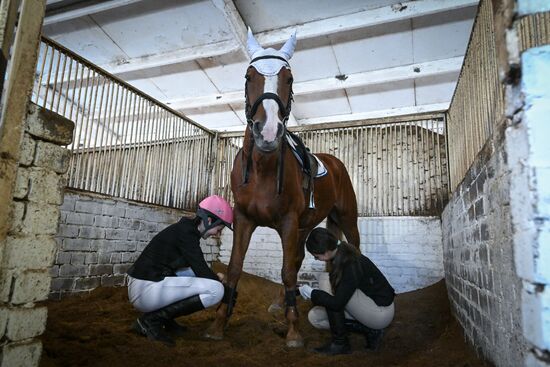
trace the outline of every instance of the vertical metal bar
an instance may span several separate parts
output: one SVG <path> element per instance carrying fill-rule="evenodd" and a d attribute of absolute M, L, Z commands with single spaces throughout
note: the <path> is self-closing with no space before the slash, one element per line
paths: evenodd
<path fill-rule="evenodd" d="M 140 122 L 142 118 L 143 104 L 143 99 L 141 96 L 135 95 L 134 107 L 134 111 L 132 115 L 132 121 L 131 132 L 129 138 L 129 159 L 124 198 L 133 199 L 136 191 L 134 183 L 135 182 L 134 178 L 137 173 L 136 160 L 137 162 L 137 145 L 140 126 Z"/>
<path fill-rule="evenodd" d="M 183 124 L 181 124 L 178 117 L 174 117 L 175 122 L 177 130 L 177 138 L 174 143 L 175 145 L 175 158 L 174 162 L 176 162 L 175 168 L 176 170 L 175 174 L 174 187 L 174 205 L 177 207 L 181 207 L 181 189 L 180 191 L 181 185 L 182 176 L 181 169 L 181 157 L 183 134 Z"/>
<path fill-rule="evenodd" d="M 167 194 L 166 194 L 169 189 L 170 181 L 170 173 L 167 169 L 167 165 L 166 164 L 169 159 L 169 151 L 170 147 L 168 143 L 169 139 L 169 131 L 170 127 L 168 121 L 169 117 L 164 109 L 161 109 L 160 141 L 161 147 L 161 163 L 159 167 L 160 174 L 158 180 L 159 189 L 158 196 L 158 202 L 162 205 L 166 205 L 165 203 L 167 199 Z"/>
<path fill-rule="evenodd" d="M 157 188 L 156 202 L 160 204 L 164 203 L 165 193 L 168 183 L 167 178 L 168 174 L 165 169 L 165 164 L 167 159 L 166 154 L 167 147 L 166 143 L 167 139 L 166 132 L 167 125 L 165 121 L 165 110 L 160 108 L 159 125 L 159 144 L 160 150 L 159 157 L 160 163 L 158 166 Z"/>
<path fill-rule="evenodd" d="M 63 54 L 63 63 L 61 75 L 60 86 L 60 90 L 58 94 L 58 98 L 56 107 L 55 111 L 59 114 L 59 107 L 63 89 L 65 72 L 66 62 L 67 60 L 67 56 Z M 58 70 L 59 68 L 59 59 L 58 61 Z M 57 83 L 57 78 L 58 76 L 56 74 L 56 81 Z M 61 58 L 61 51 L 59 54 Z M 56 89 L 54 86 L 54 90 Z M 67 98 L 66 96 L 65 99 Z"/>
<path fill-rule="evenodd" d="M 80 99 L 84 77 L 84 67 L 80 62 L 76 61 L 75 75 L 75 79 L 73 89 L 73 98 L 72 102 L 70 106 L 70 110 L 68 118 L 73 121 L 77 121 L 78 113 L 78 107 L 80 103 Z M 78 88 L 78 99 L 76 102 L 77 108 L 77 112 L 75 117 L 73 119 L 73 113 L 75 104 L 74 95 L 76 94 L 77 90 Z M 80 79 L 78 76 L 78 71 L 80 67 Z M 79 86 L 77 89 L 77 84 L 79 81 Z"/>
<path fill-rule="evenodd" d="M 47 105 L 49 90 L 50 86 L 50 82 L 53 64 L 55 50 L 52 46 L 52 53 L 50 59 L 50 64 L 48 70 L 47 81 L 45 94 L 44 101 L 44 105 L 42 106 L 46 107 Z"/>
<path fill-rule="evenodd" d="M 184 167 L 183 165 L 184 172 L 190 172 L 190 167 L 189 163 L 191 158 L 192 150 L 192 139 L 190 125 L 185 122 L 186 130 L 186 136 L 184 150 Z M 186 175 L 182 186 L 183 194 L 182 198 L 184 207 L 187 208 L 189 204 L 189 175 Z"/>
<path fill-rule="evenodd" d="M 392 195 L 393 201 L 393 215 L 398 217 L 399 213 L 400 202 L 399 193 L 399 182 L 398 178 L 399 172 L 399 150 L 400 146 L 399 143 L 398 130 L 398 126 L 399 122 L 395 122 L 391 124 L 393 137 L 392 142 L 392 169 L 393 191 Z"/>
<path fill-rule="evenodd" d="M 380 129 L 378 125 L 375 125 L 373 132 L 373 215 L 378 216 L 379 214 L 379 197 L 380 199 L 379 190 L 379 176 L 378 174 L 380 170 L 379 163 L 379 149 L 378 140 L 379 142 Z"/>
<path fill-rule="evenodd" d="M 439 204 L 437 198 L 437 193 L 439 190 L 439 183 L 437 179 L 437 167 L 435 147 L 435 136 L 436 132 L 434 124 L 435 122 L 435 117 L 430 120 L 431 125 L 430 144 L 430 178 L 432 185 L 432 189 L 431 196 L 434 210 L 436 214 L 440 214 L 439 209 Z"/>
<path fill-rule="evenodd" d="M 95 187 L 95 181 L 93 175 L 93 170 L 95 167 L 96 156 L 97 150 L 97 139 L 98 135 L 99 123 L 96 123 L 96 128 L 93 146 L 89 147 L 88 153 L 87 154 L 86 171 L 85 189 L 92 191 L 92 187 Z M 101 114 L 104 94 L 105 86 L 105 79 L 100 77 L 95 73 L 99 80 L 95 95 L 93 106 L 91 109 L 90 130 L 89 141 L 91 141 L 94 130 L 94 122 L 96 110 L 97 101 L 99 92 L 99 84 L 101 81 L 101 95 L 99 105 L 98 119 L 101 119 Z"/>
<path fill-rule="evenodd" d="M 161 193 L 162 189 L 160 183 L 162 179 L 161 174 L 162 176 L 163 154 L 162 129 L 162 120 L 163 116 L 161 107 L 157 104 L 154 109 L 156 110 L 155 115 L 153 122 L 153 130 L 151 138 L 155 143 L 155 152 L 154 159 L 152 163 L 152 168 L 155 170 L 152 170 L 153 175 L 151 178 L 152 185 L 152 189 L 150 193 L 150 200 L 155 203 L 159 205 L 159 197 Z"/>
<path fill-rule="evenodd" d="M 56 94 L 57 94 L 57 83 L 61 58 L 61 51 L 57 50 L 58 57 L 57 58 L 56 69 L 54 79 L 54 83 L 52 91 L 52 98 L 50 106 L 50 110 L 56 112 L 53 108 L 54 103 Z"/>
<path fill-rule="evenodd" d="M 150 127 L 150 123 L 152 112 L 153 107 L 151 101 L 147 99 L 146 102 L 146 110 L 141 125 L 143 125 L 142 133 L 139 139 L 138 148 L 139 146 L 139 162 L 142 162 L 143 169 L 139 171 L 139 176 L 136 176 L 136 183 L 139 183 L 141 187 L 139 192 L 136 196 L 136 200 L 145 201 L 145 195 L 147 187 L 146 180 L 148 168 L 148 163 L 147 159 L 148 155 L 148 147 L 146 143 L 148 138 L 148 135 Z"/>
<path fill-rule="evenodd" d="M 104 193 L 102 190 L 102 183 L 103 177 L 100 171 L 102 166 L 106 159 L 104 137 L 106 128 L 108 129 L 107 125 L 112 107 L 112 91 L 115 83 L 110 83 L 109 79 L 104 78 L 104 84 L 102 92 L 102 100 L 100 104 L 100 111 L 98 115 L 97 124 L 96 122 L 97 127 L 95 141 L 96 142 L 94 151 L 98 158 L 94 159 L 92 170 L 94 178 L 93 181 L 94 187 L 92 191 Z M 105 110 L 103 120 L 101 118 L 101 109 L 103 108 L 103 104 L 105 104 Z M 101 129 L 101 134 L 99 138 L 99 147 L 97 143 L 100 127 Z M 105 91 L 105 84 L 108 85 Z M 108 95 L 104 98 L 105 93 Z M 109 82 L 111 87 L 109 90 Z"/>
<path fill-rule="evenodd" d="M 115 196 L 116 179 L 122 175 L 122 171 L 119 167 L 119 160 L 122 160 L 124 151 L 121 144 L 118 141 L 121 134 L 120 129 L 124 127 L 122 122 L 123 120 L 122 116 L 125 112 L 124 103 L 124 99 L 125 95 L 123 86 L 116 82 L 116 89 L 117 87 L 114 113 L 111 119 L 111 131 L 109 145 L 110 145 L 109 156 L 109 162 L 114 160 L 113 164 L 109 164 L 106 174 L 107 177 L 105 191 L 110 195 Z"/>
<path fill-rule="evenodd" d="M 396 170 L 395 159 L 395 153 L 394 155 L 396 137 L 394 132 L 395 128 L 395 123 L 393 123 L 388 125 L 388 131 L 389 135 L 388 144 L 388 158 L 389 188 L 390 186 L 389 195 L 389 215 L 394 216 L 396 215 L 396 201 L 395 194 L 397 190 L 397 187 L 394 175 Z"/>
<path fill-rule="evenodd" d="M 408 208 L 405 190 L 407 183 L 405 179 L 405 173 L 406 167 L 405 156 L 406 148 L 405 143 L 406 139 L 403 135 L 403 121 L 399 125 L 399 152 L 400 154 L 399 165 L 401 169 L 399 171 L 399 200 L 401 204 L 401 209 L 398 215 L 407 215 Z"/>
<path fill-rule="evenodd" d="M 431 197 L 431 193 L 432 187 L 430 179 L 430 169 L 429 142 L 429 137 L 428 120 L 422 120 L 423 132 L 423 137 L 424 163 L 424 179 L 426 188 L 424 192 L 425 198 L 424 211 L 431 211 L 432 207 Z"/>
<path fill-rule="evenodd" d="M 136 162 L 138 168 L 135 171 L 134 179 L 135 187 L 134 199 L 142 201 L 146 187 L 145 183 L 145 179 L 147 171 L 146 151 L 147 149 L 145 143 L 149 126 L 149 122 L 151 117 L 151 110 L 152 106 L 150 101 L 144 97 L 143 101 L 144 109 L 138 126 L 140 132 L 137 137 L 136 144 L 136 152 L 138 158 Z"/>
<path fill-rule="evenodd" d="M 358 215 L 361 216 L 365 215 L 364 212 L 365 202 L 364 189 L 366 185 L 365 174 L 365 168 L 364 136 L 364 127 L 359 127 L 357 130 L 357 138 L 359 150 L 358 155 L 358 173 L 356 189 L 358 194 Z"/>
<path fill-rule="evenodd" d="M 70 115 L 69 119 L 75 122 L 73 141 L 70 147 L 71 152 L 70 156 L 68 180 L 67 181 L 69 187 L 74 187 L 75 177 L 75 172 L 77 160 L 77 154 L 75 153 L 79 147 L 80 135 L 76 132 L 82 128 L 82 124 L 79 124 L 78 119 L 78 114 L 74 119 Z M 76 82 L 73 91 L 73 100 L 71 106 L 71 115 L 72 113 L 72 107 L 76 103 L 80 103 L 81 92 L 82 88 L 78 88 L 78 98 L 76 102 L 74 97 L 77 91 Z M 82 85 L 83 79 L 83 74 L 84 72 L 82 68 L 81 73 L 80 85 Z M 77 67 L 74 75 L 78 75 L 78 69 L 79 63 L 77 63 Z"/>
<path fill-rule="evenodd" d="M 416 159 L 416 151 L 417 129 L 417 125 L 413 122 L 411 122 L 411 163 L 411 190 L 413 195 L 415 195 L 410 198 L 413 200 L 413 215 L 417 214 L 418 208 L 418 201 L 417 197 L 418 191 L 417 187 L 418 187 L 416 171 L 417 166 Z"/>
<path fill-rule="evenodd" d="M 43 42 L 40 43 L 41 47 L 43 44 L 45 49 L 44 54 L 42 60 L 42 64 L 40 70 L 39 82 L 38 83 L 37 96 L 36 103 L 39 104 L 40 93 L 42 86 L 42 84 L 46 62 L 46 61 L 48 54 L 49 46 Z M 45 105 L 45 100 L 44 103 Z"/>
<path fill-rule="evenodd" d="M 64 102 L 62 115 L 66 117 L 68 117 L 66 115 L 67 103 L 69 99 L 70 93 L 71 88 L 70 87 L 71 77 L 74 59 L 72 57 L 68 56 L 67 57 L 70 58 L 70 61 L 68 69 L 67 86 L 67 88 L 66 97 Z M 75 91 L 73 88 L 73 96 L 70 101 L 74 101 L 74 97 Z M 75 84 L 76 86 L 76 81 Z"/>
<path fill-rule="evenodd" d="M 111 89 L 109 101 L 109 110 L 107 114 L 107 117 L 104 123 L 104 130 L 106 130 L 108 134 L 104 141 L 102 133 L 101 144 L 103 151 L 103 163 L 100 169 L 101 184 L 100 185 L 100 192 L 107 194 L 111 194 L 109 190 L 108 181 L 109 181 L 108 172 L 114 165 L 112 161 L 114 160 L 113 153 L 113 137 L 116 133 L 114 128 L 115 124 L 119 99 L 119 84 L 113 81 L 111 84 Z M 116 88 L 116 95 L 115 92 L 115 86 Z"/>
<path fill-rule="evenodd" d="M 80 181 L 80 172 L 82 164 L 83 157 L 85 150 L 85 143 L 86 145 L 85 137 L 83 140 L 83 131 L 85 136 L 85 132 L 84 123 L 85 115 L 82 111 L 80 114 L 80 125 L 78 137 L 76 141 L 79 153 L 78 154 L 78 161 L 76 162 L 75 173 L 72 187 L 81 188 Z M 87 69 L 86 84 L 86 88 L 84 88 L 84 99 L 83 104 L 86 104 L 89 86 L 91 69 Z M 76 114 L 76 118 L 78 119 L 79 113 L 78 109 L 80 105 L 80 100 L 83 81 L 81 81 L 79 90 L 78 105 Z M 84 74 L 84 67 L 82 70 L 82 77 Z"/>
<path fill-rule="evenodd" d="M 149 201 L 149 194 L 152 188 L 150 180 L 152 175 L 151 171 L 153 170 L 152 164 L 154 152 L 154 144 L 151 138 L 152 132 L 154 126 L 155 118 L 155 106 L 149 101 L 148 117 L 145 121 L 145 130 L 142 147 L 143 159 L 145 166 L 143 180 L 139 180 L 143 183 L 142 195 L 140 200 L 145 201 Z"/>
<path fill-rule="evenodd" d="M 125 119 L 126 130 L 127 134 L 124 134 L 125 146 L 125 158 L 124 173 L 123 178 L 120 183 L 120 190 L 122 197 L 129 198 L 130 179 L 132 172 L 132 162 L 133 150 L 132 141 L 136 124 L 135 122 L 136 116 L 139 110 L 138 106 L 139 102 L 137 94 L 131 93 L 128 89 L 127 92 L 129 95 L 133 97 L 133 101 L 129 106 L 132 111 L 130 115 Z"/>

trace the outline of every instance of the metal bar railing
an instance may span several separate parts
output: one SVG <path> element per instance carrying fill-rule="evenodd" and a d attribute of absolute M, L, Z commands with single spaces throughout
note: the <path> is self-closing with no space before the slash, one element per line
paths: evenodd
<path fill-rule="evenodd" d="M 392 216 L 439 215 L 448 199 L 448 181 L 446 151 L 446 143 L 443 114 L 402 118 L 389 121 L 380 119 L 363 121 L 351 126 L 334 125 L 291 128 L 293 132 L 297 133 L 312 152 L 333 154 L 343 161 L 351 178 L 357 196 L 359 216 Z M 243 142 L 243 133 L 233 133 L 220 135 L 216 164 L 217 170 L 214 192 L 232 200 L 230 185 L 230 174 L 234 159 Z"/>
<path fill-rule="evenodd" d="M 463 179 L 479 152 L 492 134 L 495 127 L 502 119 L 498 116 L 503 116 L 504 104 L 504 90 L 499 80 L 497 66 L 497 54 L 494 36 L 493 14 L 490 1 L 482 0 L 476 18 L 464 62 L 450 107 L 446 114 L 447 126 L 450 179 L 450 189 L 454 190 Z"/>
<path fill-rule="evenodd" d="M 70 163 L 68 182 L 69 187 L 145 202 L 194 210 L 199 199 L 209 194 L 209 183 L 211 172 L 212 146 L 215 134 L 179 113 L 44 36 L 41 43 L 35 83 L 31 101 L 73 121 L 75 126 L 73 143 L 66 147 L 72 152 Z"/>

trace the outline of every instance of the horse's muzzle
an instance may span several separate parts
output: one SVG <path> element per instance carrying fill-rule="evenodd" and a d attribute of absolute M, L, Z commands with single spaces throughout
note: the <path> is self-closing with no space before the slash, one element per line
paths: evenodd
<path fill-rule="evenodd" d="M 261 126 L 264 124 L 257 122 L 253 124 L 252 130 L 255 143 L 256 147 L 261 151 L 266 152 L 266 153 L 275 151 L 280 146 L 281 138 L 284 134 L 284 124 L 278 124 L 277 131 L 276 135 L 274 140 L 269 141 L 265 140 L 265 139 L 261 132 Z"/>

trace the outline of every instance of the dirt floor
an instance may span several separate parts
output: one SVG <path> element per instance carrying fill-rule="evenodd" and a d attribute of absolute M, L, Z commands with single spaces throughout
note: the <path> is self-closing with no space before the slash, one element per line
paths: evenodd
<path fill-rule="evenodd" d="M 147 366 L 331 366 L 451 366 L 470 367 L 491 365 L 478 358 L 472 348 L 465 343 L 462 330 L 450 313 L 444 281 L 421 290 L 401 294 L 396 297 L 396 318 L 387 330 L 382 347 L 378 352 L 363 350 L 364 339 L 355 333 L 350 336 L 354 351 L 351 355 L 330 357 L 319 356 L 308 350 L 320 345 L 329 337 L 328 332 L 314 329 L 307 321 L 307 312 L 312 305 L 298 297 L 299 312 L 302 316 L 301 329 L 305 342 L 305 348 L 289 349 L 285 347 L 285 325 L 282 313 L 278 315 L 269 314 L 267 310 L 280 286 L 264 279 L 244 273 L 239 283 L 239 295 L 236 307 L 223 341 L 204 340 L 201 335 L 214 318 L 214 308 L 177 320 L 189 327 L 187 335 L 178 339 L 176 348 L 170 348 L 134 333 L 130 326 L 138 314 L 127 301 L 126 288 L 100 288 L 85 296 L 77 296 L 58 301 L 47 301 L 49 312 L 47 329 L 43 337 L 42 367 L 59 366 L 124 366 L 128 367 Z M 215 271 L 225 270 L 223 265 L 215 264 Z"/>

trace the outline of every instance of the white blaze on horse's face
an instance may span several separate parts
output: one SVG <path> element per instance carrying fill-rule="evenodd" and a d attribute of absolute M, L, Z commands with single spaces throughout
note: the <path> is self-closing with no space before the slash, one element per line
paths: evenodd
<path fill-rule="evenodd" d="M 274 100 L 270 99 L 266 99 L 262 101 L 264 109 L 266 113 L 266 119 L 263 128 L 260 132 L 265 142 L 270 143 L 274 142 L 277 137 L 278 130 L 279 128 L 279 124 L 284 125 L 279 116 L 279 106 Z M 278 74 L 274 76 L 265 76 L 264 87 L 264 93 L 272 93 L 277 94 L 279 77 Z"/>
<path fill-rule="evenodd" d="M 256 144 L 261 150 L 268 151 L 275 150 L 284 131 L 285 120 L 288 116 L 290 104 L 292 77 L 288 60 L 292 57 L 297 39 L 293 34 L 279 51 L 271 48 L 263 49 L 257 42 L 249 27 L 247 49 L 252 60 L 247 75 L 247 102 L 249 109 L 247 113 L 247 118 L 252 125 L 252 131 Z M 258 108 L 261 104 L 262 110 Z"/>

